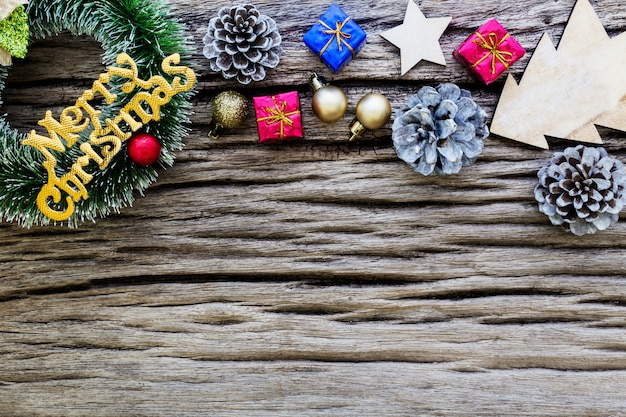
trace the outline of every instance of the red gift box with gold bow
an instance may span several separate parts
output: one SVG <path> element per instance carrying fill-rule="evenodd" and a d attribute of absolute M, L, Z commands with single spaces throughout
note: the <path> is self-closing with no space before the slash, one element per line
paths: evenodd
<path fill-rule="evenodd" d="M 508 32 L 497 20 L 494 19 L 487 22 L 471 35 L 453 52 L 453 57 L 469 66 L 471 71 L 487 85 L 496 80 L 498 76 L 524 55 L 526 51 Z"/>
<path fill-rule="evenodd" d="M 269 96 L 262 96 L 253 98 L 259 135 L 261 143 L 290 139 L 303 138 L 300 105 L 298 93 L 295 91 Z"/>

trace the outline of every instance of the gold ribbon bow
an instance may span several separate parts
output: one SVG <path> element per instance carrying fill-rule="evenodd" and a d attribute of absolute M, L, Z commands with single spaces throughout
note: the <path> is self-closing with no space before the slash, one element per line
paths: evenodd
<path fill-rule="evenodd" d="M 491 73 L 496 74 L 496 64 L 499 60 L 507 69 L 509 67 L 509 63 L 514 60 L 514 56 L 511 52 L 499 50 L 498 47 L 509 37 L 509 33 L 505 34 L 498 42 L 497 35 L 494 31 L 488 34 L 488 40 L 481 34 L 475 31 L 475 35 L 479 38 L 474 40 L 474 43 L 487 50 L 487 53 L 480 59 L 472 65 L 472 68 L 476 67 L 485 60 L 491 57 Z"/>
<path fill-rule="evenodd" d="M 274 102 L 275 107 L 264 107 L 264 110 L 269 116 L 257 118 L 257 122 L 265 121 L 268 126 L 272 125 L 276 123 L 280 123 L 280 139 L 284 139 L 284 127 L 285 123 L 290 126 L 293 126 L 293 121 L 288 117 L 300 113 L 300 111 L 296 110 L 286 113 L 285 109 L 287 102 L 283 100 L 280 105 L 277 103 L 275 95 L 271 97 Z"/>
<path fill-rule="evenodd" d="M 354 51 L 353 49 L 346 40 L 351 38 L 351 34 L 342 31 L 345 25 L 351 18 L 347 17 L 343 22 L 336 20 L 336 29 L 333 29 L 322 20 L 318 20 L 318 22 L 328 29 L 322 31 L 322 33 L 332 35 L 328 41 L 319 53 L 320 57 L 332 43 L 335 38 L 336 38 L 339 52 L 342 50 L 342 43 L 348 48 L 354 57 Z"/>

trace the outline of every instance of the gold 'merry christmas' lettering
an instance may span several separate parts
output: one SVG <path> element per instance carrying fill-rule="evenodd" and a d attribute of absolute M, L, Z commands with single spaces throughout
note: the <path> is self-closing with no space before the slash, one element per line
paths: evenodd
<path fill-rule="evenodd" d="M 93 161 L 100 170 L 104 170 L 121 148 L 123 142 L 130 138 L 132 134 L 150 121 L 160 121 L 160 107 L 170 102 L 174 95 L 191 90 L 196 82 L 195 73 L 190 68 L 176 65 L 180 62 L 180 57 L 177 53 L 166 57 L 162 63 L 162 68 L 165 73 L 174 76 L 170 84 L 163 76 L 151 76 L 147 81 L 139 78 L 137 65 L 128 54 L 122 53 L 116 57 L 117 66 L 110 67 L 77 99 L 75 105 L 64 108 L 58 120 L 54 119 L 51 111 L 47 111 L 43 119 L 37 123 L 47 130 L 48 136 L 41 135 L 32 130 L 21 144 L 33 147 L 43 154 L 45 159 L 42 164 L 46 170 L 48 178 L 47 183 L 42 186 L 37 198 L 37 204 L 40 211 L 51 220 L 62 221 L 69 219 L 74 212 L 76 201 L 88 198 L 87 185 L 94 176 L 84 169 Z M 103 97 L 107 105 L 112 105 L 118 98 L 105 87 L 113 77 L 120 77 L 129 80 L 121 86 L 122 92 L 129 94 L 136 92 L 114 118 L 101 121 L 101 111 L 96 109 L 88 103 L 95 98 L 97 93 Z M 79 148 L 83 154 L 72 165 L 70 171 L 58 177 L 56 172 L 57 160 L 53 152 L 62 153 L 75 146 L 80 138 L 79 134 L 90 128 L 94 129 L 90 133 L 87 141 L 80 144 Z M 59 204 L 64 195 L 66 203 L 63 211 L 50 206 Z"/>

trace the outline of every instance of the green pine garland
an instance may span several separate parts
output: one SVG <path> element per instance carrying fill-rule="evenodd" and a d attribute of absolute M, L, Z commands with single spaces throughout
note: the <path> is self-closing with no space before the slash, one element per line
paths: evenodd
<path fill-rule="evenodd" d="M 178 52 L 184 61 L 189 56 L 188 41 L 184 36 L 182 26 L 170 16 L 170 12 L 162 0 L 31 0 L 27 7 L 31 41 L 55 35 L 66 29 L 75 35 L 88 35 L 100 42 L 104 51 L 103 62 L 107 67 L 113 65 L 118 54 L 125 51 L 137 63 L 140 78 L 145 80 L 154 75 L 159 75 L 169 80 L 173 77 L 163 72 L 161 65 L 163 58 Z M 159 139 L 162 147 L 161 157 L 154 167 L 142 167 L 131 162 L 124 147 L 104 170 L 92 170 L 93 178 L 87 185 L 90 198 L 76 202 L 75 212 L 67 222 L 70 227 L 84 221 L 93 221 L 131 204 L 137 192 L 141 194 L 157 178 L 157 169 L 172 166 L 174 159 L 174 152 L 182 147 L 182 139 L 189 131 L 183 124 L 189 122 L 191 92 L 175 95 L 170 102 L 161 108 L 161 121 L 148 123 L 143 130 Z M 17 222 L 25 226 L 49 224 L 50 220 L 39 211 L 36 202 L 38 194 L 48 175 L 42 165 L 43 155 L 35 149 L 21 144 L 25 136 L 10 128 L 7 122 L 0 115 L 0 215 L 2 219 Z M 108 89 L 119 97 L 110 107 L 103 103 L 101 119 L 111 118 L 132 98 L 121 91 L 124 79 L 108 82 Z M 82 132 L 78 144 L 57 156 L 58 172 L 68 172 L 81 153 L 78 145 L 87 140 L 90 131 Z M 7 75 L 7 68 L 0 66 L 0 93 Z"/>

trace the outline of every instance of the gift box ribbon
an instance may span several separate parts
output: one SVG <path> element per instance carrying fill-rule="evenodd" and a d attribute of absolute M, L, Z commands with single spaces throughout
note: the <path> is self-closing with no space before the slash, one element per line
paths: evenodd
<path fill-rule="evenodd" d="M 272 125 L 276 123 L 280 123 L 280 139 L 284 139 L 284 129 L 285 123 L 289 126 L 293 126 L 293 121 L 288 117 L 300 113 L 299 109 L 286 113 L 285 109 L 287 102 L 283 100 L 280 105 L 277 102 L 275 96 L 271 96 L 275 106 L 274 108 L 268 106 L 263 109 L 269 116 L 257 118 L 257 122 L 265 121 L 268 126 Z"/>
<path fill-rule="evenodd" d="M 477 66 L 490 57 L 491 57 L 491 73 L 496 74 L 496 67 L 497 61 L 501 63 L 507 68 L 509 67 L 509 63 L 513 61 L 514 56 L 511 52 L 498 49 L 509 36 L 508 32 L 498 41 L 496 32 L 489 33 L 487 39 L 479 32 L 475 32 L 475 35 L 479 38 L 474 40 L 474 43 L 480 47 L 487 50 L 487 53 L 471 66 L 473 68 Z"/>
<path fill-rule="evenodd" d="M 349 49 L 354 57 L 354 51 L 353 49 L 346 40 L 351 38 L 351 34 L 342 31 L 345 25 L 351 18 L 347 17 L 343 22 L 337 19 L 335 29 L 333 29 L 327 24 L 323 20 L 318 20 L 318 22 L 328 29 L 322 31 L 322 33 L 332 35 L 328 41 L 319 53 L 320 57 L 332 43 L 335 38 L 336 38 L 339 52 L 342 50 L 342 43 Z"/>

